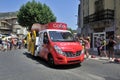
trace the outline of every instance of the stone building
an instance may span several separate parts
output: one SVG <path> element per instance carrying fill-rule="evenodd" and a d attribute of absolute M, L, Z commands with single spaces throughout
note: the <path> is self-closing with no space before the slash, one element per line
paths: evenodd
<path fill-rule="evenodd" d="M 90 36 L 92 41 L 91 42 L 91 46 L 94 47 L 95 47 L 95 42 L 96 38 L 101 37 L 105 38 L 106 39 L 111 36 L 120 35 L 120 8 L 119 10 L 120 4 L 120 0 L 80 0 L 80 2 L 78 12 L 78 27 L 82 29 L 81 32 L 81 34 L 86 36 Z"/>
<path fill-rule="evenodd" d="M 0 34 L 4 34 L 8 35 L 12 33 L 15 34 L 20 35 L 24 35 L 26 33 L 26 29 L 18 24 L 17 20 L 17 16 L 16 15 L 12 16 L 6 15 L 1 17 L 0 15 Z M 5 14 L 7 13 L 3 13 L 1 14 Z"/>

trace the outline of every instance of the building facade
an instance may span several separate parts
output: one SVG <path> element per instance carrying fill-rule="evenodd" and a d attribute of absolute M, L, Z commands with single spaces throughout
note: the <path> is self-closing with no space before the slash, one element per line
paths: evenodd
<path fill-rule="evenodd" d="M 0 34 L 4 34 L 8 35 L 12 33 L 14 34 L 23 35 L 24 35 L 25 31 L 24 33 L 25 29 L 25 28 L 19 25 L 17 21 L 17 17 L 15 16 L 11 16 L 13 17 L 2 17 L 0 20 Z"/>
<path fill-rule="evenodd" d="M 80 3 L 78 11 L 78 28 L 79 26 L 82 30 L 81 29 L 81 34 L 87 36 L 91 36 L 92 41 L 93 39 L 92 44 L 91 46 L 94 47 L 95 45 L 93 43 L 94 43 L 96 38 L 98 37 L 105 36 L 103 37 L 107 39 L 111 36 L 120 35 L 120 8 L 119 10 L 120 4 L 120 0 L 80 0 Z"/>

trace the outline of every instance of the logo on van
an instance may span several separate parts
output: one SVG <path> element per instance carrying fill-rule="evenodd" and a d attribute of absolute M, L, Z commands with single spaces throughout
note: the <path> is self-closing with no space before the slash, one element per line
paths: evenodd
<path fill-rule="evenodd" d="M 78 45 L 75 43 L 60 43 L 60 46 L 72 45 Z"/>
<path fill-rule="evenodd" d="M 65 29 L 66 27 L 66 25 L 64 24 L 58 24 L 57 23 L 53 24 L 53 27 L 56 28 L 61 29 Z"/>

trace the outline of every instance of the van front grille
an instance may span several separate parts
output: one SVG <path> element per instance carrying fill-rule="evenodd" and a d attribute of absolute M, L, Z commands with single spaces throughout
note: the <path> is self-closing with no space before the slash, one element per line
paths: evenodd
<path fill-rule="evenodd" d="M 77 51 L 76 53 L 68 52 L 64 52 L 64 55 L 67 57 L 73 57 L 80 56 L 81 52 L 82 51 Z"/>

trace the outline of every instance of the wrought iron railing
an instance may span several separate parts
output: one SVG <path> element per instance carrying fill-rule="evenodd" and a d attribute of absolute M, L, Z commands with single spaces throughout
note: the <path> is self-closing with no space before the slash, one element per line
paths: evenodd
<path fill-rule="evenodd" d="M 104 10 L 103 10 L 95 13 L 88 16 L 84 17 L 84 24 L 85 24 L 97 21 L 106 20 L 114 20 L 114 10 L 108 9 Z"/>

